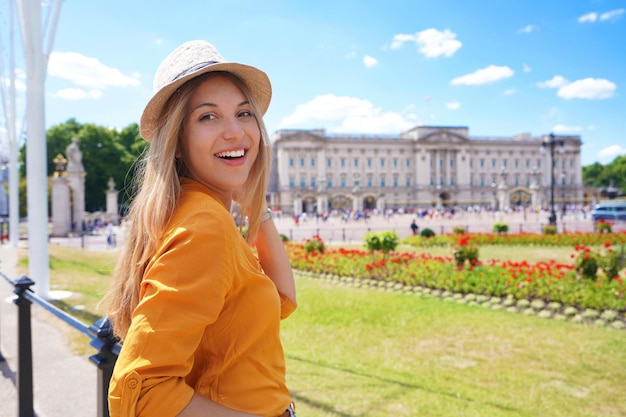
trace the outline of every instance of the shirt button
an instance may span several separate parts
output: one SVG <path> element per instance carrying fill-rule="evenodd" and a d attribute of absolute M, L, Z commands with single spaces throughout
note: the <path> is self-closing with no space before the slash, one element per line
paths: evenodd
<path fill-rule="evenodd" d="M 127 387 L 131 389 L 135 389 L 138 385 L 138 383 L 137 379 L 133 378 L 127 381 Z"/>

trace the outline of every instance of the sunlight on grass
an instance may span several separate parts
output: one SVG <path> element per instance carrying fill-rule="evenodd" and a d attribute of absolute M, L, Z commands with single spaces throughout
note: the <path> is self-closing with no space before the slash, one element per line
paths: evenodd
<path fill-rule="evenodd" d="M 287 379 L 300 415 L 311 417 L 463 416 L 518 417 L 522 416 L 581 417 L 626 415 L 622 389 L 626 376 L 626 332 L 551 320 L 443 301 L 439 299 L 331 284 L 326 281 L 297 277 L 299 306 L 295 313 L 283 322 L 281 334 L 287 362 Z M 75 295 L 55 304 L 91 325 L 104 312 L 95 308 L 107 288 L 117 254 L 113 251 L 90 251 L 51 245 L 51 289 L 70 291 Z M 531 262 L 552 259 L 568 262 L 571 250 L 567 248 L 528 248 L 483 246 L 480 258 L 527 259 Z M 86 337 L 77 335 L 71 329 L 67 331 L 75 351 L 86 356 L 94 353 Z M 21 258 L 19 273 L 27 273 L 27 263 Z M 441 250 L 442 256 L 449 248 L 427 248 L 430 253 Z"/>
<path fill-rule="evenodd" d="M 626 411 L 619 389 L 626 375 L 626 352 L 617 348 L 626 342 L 626 333 L 548 320 L 446 302 L 436 299 L 338 286 L 304 278 L 297 281 L 300 296 L 298 312 L 283 322 L 282 335 L 288 362 L 288 380 L 300 408 L 306 416 L 387 416 L 391 415 L 466 416 L 591 416 L 601 409 L 608 415 L 623 415 Z"/>

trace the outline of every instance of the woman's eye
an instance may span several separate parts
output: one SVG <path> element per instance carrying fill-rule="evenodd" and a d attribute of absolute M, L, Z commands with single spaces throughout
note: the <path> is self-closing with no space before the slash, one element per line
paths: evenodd
<path fill-rule="evenodd" d="M 239 113 L 239 117 L 251 117 L 253 116 L 252 112 L 248 111 L 243 111 Z"/>
<path fill-rule="evenodd" d="M 215 119 L 215 116 L 212 114 L 203 114 L 200 118 L 200 120 L 211 120 Z"/>

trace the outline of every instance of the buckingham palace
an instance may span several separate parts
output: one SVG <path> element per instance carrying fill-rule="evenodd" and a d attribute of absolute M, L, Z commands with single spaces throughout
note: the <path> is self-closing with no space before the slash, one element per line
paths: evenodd
<path fill-rule="evenodd" d="M 533 136 L 529 134 L 520 134 L 509 137 L 470 137 L 468 127 L 419 126 L 396 135 L 327 134 L 324 129 L 304 130 L 278 130 L 273 137 L 273 167 L 269 190 L 269 203 L 274 208 L 290 214 L 329 212 L 333 210 L 378 211 L 403 209 L 487 207 L 497 210 L 546 206 L 553 200 L 557 206 L 585 204 L 588 199 L 582 183 L 581 150 L 581 137 L 576 135 L 559 135 Z"/>

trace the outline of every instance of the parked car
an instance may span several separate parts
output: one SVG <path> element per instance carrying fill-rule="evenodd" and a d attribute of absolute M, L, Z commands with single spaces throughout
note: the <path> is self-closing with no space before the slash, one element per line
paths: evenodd
<path fill-rule="evenodd" d="M 596 205 L 593 209 L 591 215 L 594 222 L 601 220 L 614 221 L 626 221 L 626 201 L 620 201 L 616 202 L 604 202 Z"/>

